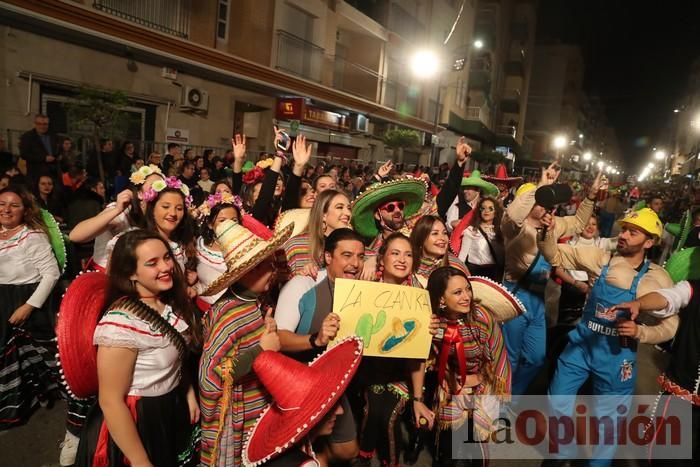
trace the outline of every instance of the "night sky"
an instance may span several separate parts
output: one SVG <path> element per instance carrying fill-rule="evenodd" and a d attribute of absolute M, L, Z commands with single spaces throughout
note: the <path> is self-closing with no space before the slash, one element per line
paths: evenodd
<path fill-rule="evenodd" d="M 641 164 L 647 162 L 653 146 L 657 146 L 659 138 L 674 118 L 673 110 L 686 91 L 689 67 L 693 59 L 700 56 L 700 0 L 681 1 L 671 0 L 645 1 L 618 0 L 540 0 L 538 11 L 537 41 L 559 40 L 564 43 L 581 45 L 586 66 L 584 91 L 599 95 L 607 109 L 608 120 L 616 130 L 622 154 L 630 171 L 637 172 Z"/>

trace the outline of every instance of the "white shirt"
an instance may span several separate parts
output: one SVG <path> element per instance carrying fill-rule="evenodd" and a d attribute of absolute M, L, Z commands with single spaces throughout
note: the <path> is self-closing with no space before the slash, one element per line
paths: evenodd
<path fill-rule="evenodd" d="M 24 225 L 17 233 L 7 240 L 0 241 L 0 284 L 7 285 L 15 285 L 38 284 L 36 289 L 26 303 L 36 308 L 41 308 L 53 289 L 60 276 L 58 264 L 53 252 L 47 235 L 42 231 L 30 229 Z"/>
<path fill-rule="evenodd" d="M 178 386 L 180 379 L 180 369 L 179 352 L 168 337 L 156 330 L 146 321 L 140 319 L 129 312 L 115 309 L 109 309 L 100 320 L 94 332 L 93 343 L 98 346 L 136 349 L 138 351 L 132 380 L 128 395 L 153 397 L 163 395 L 173 390 Z M 187 330 L 187 324 L 174 313 L 170 306 L 166 306 L 162 315 L 171 325 L 181 333 Z"/>
<path fill-rule="evenodd" d="M 311 277 L 298 275 L 289 280 L 282 288 L 280 292 L 274 316 L 276 322 L 279 329 L 295 332 L 298 326 L 300 319 L 299 303 L 303 295 L 326 278 L 327 274 L 327 270 L 323 269 L 319 271 L 315 280 Z"/>
<path fill-rule="evenodd" d="M 460 188 L 460 192 L 455 198 L 453 202 L 446 212 L 446 226 L 449 232 L 453 231 L 452 222 L 462 220 L 459 216 L 459 197 L 463 196 L 463 190 L 464 189 Z M 479 196 L 475 197 L 476 198 L 467 204 L 474 210 L 479 200 Z"/>
<path fill-rule="evenodd" d="M 652 315 L 659 318 L 665 318 L 679 313 L 680 310 L 688 305 L 692 297 L 693 293 L 692 287 L 688 281 L 681 281 L 671 288 L 655 290 L 667 300 L 668 304 L 665 309 L 651 312 Z"/>
<path fill-rule="evenodd" d="M 93 261 L 101 267 L 106 269 L 111 251 L 108 253 L 106 250 L 108 244 L 113 237 L 121 232 L 125 231 L 131 227 L 127 214 L 129 207 L 109 222 L 107 228 L 94 239 L 93 256 Z M 113 202 L 107 205 L 104 211 L 116 208 L 116 203 Z"/>
<path fill-rule="evenodd" d="M 204 180 L 200 180 L 197 182 L 200 187 L 205 193 L 209 193 L 214 183 L 212 180 L 202 181 Z"/>
<path fill-rule="evenodd" d="M 468 258 L 469 263 L 480 265 L 487 265 L 496 264 L 496 260 L 491 253 L 488 243 L 479 230 L 469 225 L 463 232 L 461 248 L 458 256 L 461 261 L 466 262 Z M 501 247 L 496 240 L 495 231 L 484 229 L 489 238 L 494 249 Z"/>
<path fill-rule="evenodd" d="M 196 244 L 197 256 L 197 270 L 198 282 L 196 288 L 199 293 L 203 292 L 213 281 L 226 272 L 227 268 L 222 252 L 211 249 L 205 245 L 203 237 L 199 237 Z M 226 291 L 226 289 L 213 296 L 200 296 L 199 298 L 207 303 L 212 304 L 216 302 Z"/>

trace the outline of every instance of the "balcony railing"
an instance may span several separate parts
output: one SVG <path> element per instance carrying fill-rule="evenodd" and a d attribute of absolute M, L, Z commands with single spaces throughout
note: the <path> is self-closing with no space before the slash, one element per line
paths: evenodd
<path fill-rule="evenodd" d="M 466 114 L 467 120 L 480 121 L 486 126 L 489 127 L 489 120 L 490 112 L 488 108 L 484 106 L 478 107 L 471 106 L 467 108 Z"/>
<path fill-rule="evenodd" d="M 190 21 L 191 0 L 94 0 L 93 7 L 106 13 L 161 32 L 183 38 L 187 38 L 189 33 Z"/>
<path fill-rule="evenodd" d="M 321 82 L 321 76 L 324 54 L 324 49 L 312 43 L 287 32 L 283 30 L 277 30 L 277 49 L 276 68 L 302 77 L 317 82 Z"/>
<path fill-rule="evenodd" d="M 348 61 L 343 58 L 336 56 L 334 66 L 334 88 L 365 98 L 372 101 L 376 101 L 379 87 L 385 79 L 375 71 L 359 64 Z"/>

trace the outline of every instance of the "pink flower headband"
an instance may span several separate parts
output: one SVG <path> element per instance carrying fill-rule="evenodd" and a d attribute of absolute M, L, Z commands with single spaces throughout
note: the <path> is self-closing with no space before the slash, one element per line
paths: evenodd
<path fill-rule="evenodd" d="M 240 210 L 243 210 L 243 204 L 241 199 L 238 195 L 233 195 L 227 192 L 220 192 L 208 196 L 204 203 L 201 204 L 195 211 L 194 215 L 200 222 L 206 220 L 214 207 L 220 204 L 227 204 L 232 205 Z"/>
<path fill-rule="evenodd" d="M 185 203 L 187 208 L 191 207 L 192 199 L 188 186 L 176 177 L 173 176 L 160 180 L 155 181 L 147 191 L 142 194 L 142 199 L 147 202 L 151 202 L 155 200 L 160 192 L 167 188 L 170 188 L 178 190 L 182 193 L 185 199 Z"/>

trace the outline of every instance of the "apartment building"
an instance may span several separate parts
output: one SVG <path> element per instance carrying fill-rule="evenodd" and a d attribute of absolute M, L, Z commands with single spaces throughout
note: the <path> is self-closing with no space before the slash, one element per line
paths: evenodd
<path fill-rule="evenodd" d="M 472 47 L 469 78 L 467 119 L 460 124 L 468 134 L 482 143 L 485 147 L 506 152 L 520 152 L 526 119 L 535 39 L 537 2 L 533 0 L 478 0 L 474 30 L 474 39 L 479 41 L 480 48 Z"/>
<path fill-rule="evenodd" d="M 698 160 L 700 156 L 700 58 L 692 63 L 686 92 L 676 112 L 669 114 L 668 124 L 670 136 L 672 155 L 671 153 L 668 167 L 671 175 L 684 175 L 698 181 L 700 170 L 700 164 Z"/>
<path fill-rule="evenodd" d="M 456 66 L 473 39 L 474 1 L 467 1 L 448 44 L 442 45 L 463 3 L 455 0 L 197 0 L 46 0 L 39 2 L 12 0 L 0 4 L 0 76 L 6 85 L 0 91 L 0 128 L 17 132 L 31 127 L 32 115 L 40 111 L 50 116 L 53 131 L 75 135 L 85 130 L 72 123 L 61 105 L 74 99 L 81 86 L 123 91 L 129 97 L 129 140 L 162 142 L 176 140 L 188 145 L 226 148 L 234 131 L 248 134 L 250 152 L 271 150 L 273 120 L 293 133 L 302 132 L 314 143 L 315 156 L 378 161 L 391 156 L 381 140 L 385 130 L 395 127 L 418 130 L 424 146 L 403 152 L 407 163 L 429 163 L 431 135 L 440 133 L 439 144 L 449 154 L 454 141 L 460 134 L 450 121 L 468 118 L 467 89 L 470 68 Z M 443 58 L 440 79 L 422 80 L 409 72 L 410 55 L 422 47 L 437 50 Z"/>

